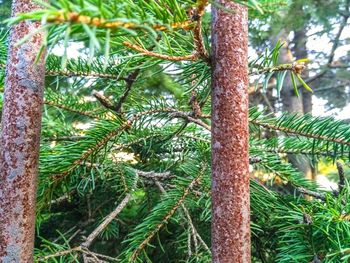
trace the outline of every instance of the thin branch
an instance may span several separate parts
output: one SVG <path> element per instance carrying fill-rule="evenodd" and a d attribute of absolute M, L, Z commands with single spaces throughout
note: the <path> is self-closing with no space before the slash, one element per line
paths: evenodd
<path fill-rule="evenodd" d="M 122 112 L 121 111 L 122 106 L 126 99 L 134 83 L 140 72 L 140 69 L 137 69 L 129 75 L 126 79 L 126 86 L 125 90 L 123 94 L 119 99 L 119 100 L 115 106 L 114 107 L 116 112 L 118 113 Z"/>
<path fill-rule="evenodd" d="M 92 115 L 92 112 L 86 112 L 77 110 L 60 104 L 54 103 L 55 102 L 45 100 L 44 103 L 45 104 L 54 107 L 58 108 L 74 113 L 84 116 L 94 119 L 98 119 L 98 116 L 96 116 Z"/>
<path fill-rule="evenodd" d="M 51 258 L 64 256 L 70 254 L 77 252 L 82 252 L 82 248 L 80 246 L 61 251 L 59 251 L 53 254 L 47 255 L 43 257 L 40 257 L 36 260 L 40 262 L 43 261 L 47 262 L 47 260 Z"/>
<path fill-rule="evenodd" d="M 197 7 L 196 12 L 192 17 L 192 20 L 196 21 L 196 24 L 193 30 L 194 38 L 194 43 L 196 51 L 201 58 L 210 63 L 210 59 L 203 40 L 202 29 L 202 18 L 205 12 L 205 9 L 209 2 L 208 0 L 200 0 Z"/>
<path fill-rule="evenodd" d="M 60 137 L 55 137 L 47 138 L 43 138 L 43 141 L 47 142 L 47 141 L 49 142 L 54 141 L 58 142 L 63 141 L 78 141 L 86 139 L 88 137 L 82 136 L 62 136 Z"/>
<path fill-rule="evenodd" d="M 106 97 L 102 94 L 98 92 L 93 92 L 93 94 L 92 95 L 106 108 L 112 111 L 116 111 L 115 107 L 114 106 L 107 97 Z"/>
<path fill-rule="evenodd" d="M 325 195 L 322 193 L 318 193 L 314 191 L 309 190 L 302 187 L 298 187 L 297 189 L 299 192 L 315 198 L 318 199 L 325 201 L 326 199 Z"/>
<path fill-rule="evenodd" d="M 201 126 L 209 131 L 211 130 L 211 129 L 210 125 L 208 125 L 202 121 L 198 119 L 194 118 L 190 116 L 189 115 L 189 114 L 184 112 L 174 111 L 171 115 L 174 117 L 178 117 L 183 118 L 189 121 L 199 125 L 200 126 Z"/>
<path fill-rule="evenodd" d="M 198 184 L 201 179 L 202 175 L 201 173 L 198 177 L 194 178 L 188 186 L 184 191 L 182 195 L 171 210 L 168 213 L 164 218 L 150 233 L 147 237 L 134 251 L 131 256 L 129 260 L 129 262 L 133 262 L 136 258 L 138 255 L 150 241 L 154 236 L 173 215 L 185 200 L 188 195 L 193 187 Z"/>
<path fill-rule="evenodd" d="M 88 248 L 100 233 L 111 223 L 122 210 L 128 203 L 131 197 L 131 195 L 132 194 L 128 193 L 117 207 L 112 211 L 96 229 L 87 237 L 86 241 L 81 244 L 81 248 L 82 247 Z"/>
<path fill-rule="evenodd" d="M 144 55 L 161 59 L 172 61 L 193 61 L 198 59 L 198 54 L 193 54 L 181 56 L 174 56 L 161 54 L 150 51 L 143 48 L 139 46 L 126 41 L 122 43 L 125 44 L 123 45 L 138 52 Z"/>
<path fill-rule="evenodd" d="M 94 72 L 78 72 L 63 70 L 47 70 L 46 72 L 46 76 L 56 76 L 73 77 L 82 77 L 101 78 L 105 78 L 111 80 L 115 80 L 119 81 L 122 80 L 126 80 L 126 78 L 124 77 L 120 77 L 115 74 L 111 74 Z"/>
<path fill-rule="evenodd" d="M 345 186 L 345 176 L 343 167 L 341 163 L 340 162 L 336 162 L 336 165 L 339 177 L 338 190 L 338 191 L 340 194 L 343 190 Z"/>
<path fill-rule="evenodd" d="M 187 218 L 189 224 L 196 238 L 198 238 L 198 239 L 202 245 L 207 251 L 211 256 L 211 251 L 207 245 L 203 240 L 201 236 L 200 236 L 193 223 L 189 212 L 185 205 L 183 204 L 181 204 L 182 209 Z M 164 188 L 160 182 L 156 180 L 155 179 L 155 183 L 160 190 L 162 194 L 165 194 L 166 192 Z"/>
<path fill-rule="evenodd" d="M 322 135 L 314 135 L 314 134 L 302 131 L 297 131 L 293 129 L 288 128 L 275 125 L 271 124 L 263 123 L 258 120 L 254 119 L 256 120 L 250 120 L 250 122 L 254 124 L 262 127 L 267 129 L 279 131 L 284 132 L 288 134 L 294 134 L 292 135 L 302 136 L 306 137 L 311 138 L 328 141 L 342 144 L 346 145 L 350 145 L 350 142 L 342 139 L 332 138 Z"/>
<path fill-rule="evenodd" d="M 333 42 L 333 44 L 330 53 L 327 63 L 327 66 L 331 65 L 333 61 L 335 54 L 335 52 L 338 47 L 340 38 L 349 18 L 349 14 L 345 14 L 347 15 L 343 15 L 343 19 L 341 23 L 340 24 L 339 29 Z M 347 12 L 349 8 L 349 5 L 347 2 Z"/>
<path fill-rule="evenodd" d="M 305 68 L 306 67 L 304 62 L 293 62 L 295 63 L 287 64 L 282 64 L 275 66 L 263 68 L 254 68 L 250 69 L 249 75 L 259 75 L 265 73 L 275 72 L 282 71 L 291 71 L 297 74 L 301 74 L 301 73 Z"/>
<path fill-rule="evenodd" d="M 104 18 L 93 17 L 82 15 L 76 12 L 69 12 L 59 11 L 56 15 L 52 15 L 48 17 L 47 22 L 50 23 L 54 23 L 58 24 L 62 23 L 79 24 L 84 24 L 97 27 L 109 29 L 127 28 L 128 29 L 143 29 L 140 24 L 135 23 L 131 22 L 119 21 L 115 21 L 115 19 L 111 19 L 110 21 L 103 19 Z M 170 24 L 170 27 L 165 25 L 150 25 L 154 30 L 161 31 L 167 31 L 171 28 L 172 29 L 177 29 L 190 30 L 193 26 L 193 21 L 184 21 L 182 22 L 178 22 Z"/>
<path fill-rule="evenodd" d="M 173 177 L 172 176 L 169 172 L 159 173 L 153 172 L 149 172 L 139 171 L 139 170 L 135 172 L 141 177 L 158 181 L 159 180 L 169 179 Z"/>

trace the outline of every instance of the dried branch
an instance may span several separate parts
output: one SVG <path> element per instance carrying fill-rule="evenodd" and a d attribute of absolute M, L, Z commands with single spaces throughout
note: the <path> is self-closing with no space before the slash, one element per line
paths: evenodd
<path fill-rule="evenodd" d="M 322 193 L 318 193 L 314 191 L 309 190 L 302 187 L 298 187 L 297 189 L 299 192 L 315 198 L 325 201 L 326 199 L 325 195 Z"/>
<path fill-rule="evenodd" d="M 336 166 L 338 171 L 339 179 L 338 187 L 338 191 L 340 194 L 343 190 L 345 186 L 345 176 L 343 167 L 341 163 L 340 162 L 336 162 Z"/>
<path fill-rule="evenodd" d="M 127 96 L 128 96 L 131 89 L 134 83 L 140 72 L 140 69 L 137 69 L 129 75 L 126 79 L 126 86 L 125 90 L 123 94 L 119 99 L 119 100 L 115 106 L 114 107 L 116 112 L 120 113 L 123 104 L 126 100 Z"/>
<path fill-rule="evenodd" d="M 141 177 L 158 181 L 159 180 L 169 179 L 173 177 L 170 173 L 170 172 L 159 173 L 153 172 L 149 172 L 139 171 L 139 170 L 135 172 Z"/>
<path fill-rule="evenodd" d="M 92 95 L 106 108 L 112 111 L 116 111 L 115 107 L 114 106 L 107 97 L 106 97 L 102 94 L 98 92 L 93 92 L 93 94 Z"/>
<path fill-rule="evenodd" d="M 130 201 L 131 195 L 132 194 L 128 193 L 117 207 L 112 211 L 96 229 L 87 237 L 86 241 L 81 244 L 81 247 L 88 248 L 100 233 L 109 225 L 128 203 Z"/>
<path fill-rule="evenodd" d="M 210 131 L 211 129 L 210 125 L 208 125 L 202 121 L 198 119 L 194 118 L 190 116 L 189 115 L 189 114 L 184 112 L 174 111 L 171 115 L 174 117 L 178 117 L 183 118 L 189 121 L 199 125 L 206 129 Z"/>

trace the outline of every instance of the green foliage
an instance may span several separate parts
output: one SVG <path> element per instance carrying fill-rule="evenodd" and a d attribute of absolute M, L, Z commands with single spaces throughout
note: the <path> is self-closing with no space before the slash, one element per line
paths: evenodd
<path fill-rule="evenodd" d="M 175 0 L 139 1 L 98 1 L 92 0 L 68 1 L 62 0 L 43 5 L 45 9 L 13 18 L 12 23 L 27 19 L 42 20 L 47 33 L 46 86 L 40 161 L 40 173 L 37 202 L 36 257 L 37 262 L 80 262 L 83 255 L 113 262 L 210 262 L 210 224 L 211 218 L 210 181 L 210 110 L 211 70 L 207 55 L 210 54 L 210 13 L 197 14 L 203 23 L 200 37 L 193 32 L 197 22 L 188 13 L 206 1 Z M 252 253 L 254 262 L 310 262 L 316 257 L 327 262 L 347 262 L 349 247 L 348 188 L 339 194 L 322 191 L 314 182 L 310 182 L 286 160 L 285 154 L 306 155 L 312 163 L 321 158 L 347 160 L 350 152 L 350 126 L 330 118 L 320 118 L 284 113 L 276 118 L 258 106 L 250 109 L 250 157 L 260 157 L 260 162 L 252 164 L 251 185 Z M 249 63 L 249 71 L 266 90 L 270 77 L 277 77 L 276 89 L 278 94 L 282 88 L 286 74 L 294 74 L 294 64 L 278 65 L 278 52 L 282 44 L 278 43 L 270 52 L 267 48 L 262 55 Z M 259 19 L 268 19 L 270 13 L 281 1 L 247 1 L 252 16 L 263 13 Z M 90 234 L 94 232 L 123 201 L 127 197 L 131 197 L 114 219 L 103 228 L 88 248 L 82 246 Z M 0 75 L 4 77 L 4 66 L 7 34 L 2 30 L 0 40 Z M 79 59 L 69 58 L 67 51 L 75 41 L 86 46 L 79 51 Z M 325 200 L 310 199 L 301 193 L 300 187 L 326 195 Z M 62 57 L 55 56 L 52 51 L 59 46 L 66 50 Z M 88 20 L 80 20 L 71 16 L 73 11 Z M 198 56 L 200 41 L 205 51 Z M 138 48 L 131 48 L 125 42 L 133 44 Z M 119 23 L 108 28 L 108 23 Z M 96 91 L 103 97 L 93 96 Z"/>

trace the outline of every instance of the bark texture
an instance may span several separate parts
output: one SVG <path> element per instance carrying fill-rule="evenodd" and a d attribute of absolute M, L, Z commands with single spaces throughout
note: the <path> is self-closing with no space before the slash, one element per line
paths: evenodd
<path fill-rule="evenodd" d="M 212 255 L 214 263 L 250 263 L 250 214 L 249 181 L 248 130 L 248 70 L 247 66 L 248 42 L 248 16 L 246 7 L 229 0 L 217 0 L 216 5 L 212 5 L 212 60 L 213 66 L 212 85 Z"/>
<path fill-rule="evenodd" d="M 43 34 L 37 34 L 24 44 L 18 47 L 15 46 L 16 42 L 40 26 L 39 23 L 26 21 L 16 25 L 12 28 L 10 36 L 8 59 L 6 70 L 5 89 L 5 94 L 2 117 L 0 143 L 0 262 L 33 262 L 36 184 L 38 167 L 39 144 L 41 124 L 41 116 L 45 70 L 43 57 L 35 65 L 35 60 L 43 38 Z M 14 0 L 12 6 L 12 15 L 19 13 L 29 12 L 39 7 L 30 0 Z"/>

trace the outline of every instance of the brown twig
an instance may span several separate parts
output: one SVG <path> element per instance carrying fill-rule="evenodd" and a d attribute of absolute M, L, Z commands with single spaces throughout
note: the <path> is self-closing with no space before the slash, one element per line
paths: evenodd
<path fill-rule="evenodd" d="M 115 107 L 114 106 L 107 97 L 106 97 L 102 94 L 98 92 L 93 92 L 93 94 L 92 95 L 106 108 L 112 111 L 116 111 Z"/>
<path fill-rule="evenodd" d="M 115 106 L 114 107 L 116 112 L 118 113 L 122 112 L 121 111 L 122 106 L 130 92 L 133 85 L 140 72 L 140 69 L 137 69 L 129 75 L 126 79 L 126 85 L 125 90 L 123 94 L 119 99 L 119 100 Z"/>
<path fill-rule="evenodd" d="M 129 262 L 133 262 L 136 258 L 138 255 L 150 241 L 154 236 L 173 215 L 185 200 L 188 195 L 193 187 L 198 184 L 202 177 L 202 174 L 201 174 L 194 178 L 188 186 L 188 187 L 184 189 L 182 196 L 180 198 L 173 207 L 164 218 L 150 233 L 147 237 L 133 252 L 129 260 Z"/>
<path fill-rule="evenodd" d="M 194 43 L 196 51 L 201 58 L 210 63 L 208 52 L 205 47 L 204 40 L 203 42 L 202 27 L 202 18 L 205 12 L 205 9 L 208 4 L 208 0 L 201 0 L 197 1 L 197 8 L 191 19 L 197 22 L 193 30 L 194 38 Z"/>
<path fill-rule="evenodd" d="M 56 76 L 73 77 L 81 77 L 100 78 L 107 78 L 107 79 L 120 81 L 121 80 L 125 80 L 125 78 L 124 77 L 120 77 L 115 74 L 100 73 L 94 72 L 76 72 L 64 70 L 47 70 L 46 72 L 46 76 Z"/>
<path fill-rule="evenodd" d="M 88 248 L 100 233 L 111 223 L 122 210 L 128 203 L 131 197 L 131 195 L 132 194 L 128 193 L 126 195 L 119 205 L 111 212 L 97 228 L 93 231 L 81 245 L 81 247 Z"/>
<path fill-rule="evenodd" d="M 174 56 L 156 53 L 143 48 L 139 46 L 126 41 L 125 42 L 124 40 L 123 45 L 140 53 L 143 55 L 171 61 L 193 61 L 198 59 L 198 54 L 193 54 L 181 56 Z"/>
<path fill-rule="evenodd" d="M 133 29 L 142 29 L 141 25 L 136 23 L 131 22 L 119 21 L 109 21 L 102 18 L 96 17 L 92 17 L 80 14 L 76 12 L 69 12 L 59 11 L 56 15 L 52 15 L 48 17 L 47 22 L 50 23 L 61 23 L 84 24 L 101 28 L 112 29 L 124 28 Z M 170 24 L 171 29 L 177 29 L 190 30 L 193 25 L 193 21 L 185 21 L 181 22 L 178 22 Z M 154 30 L 161 31 L 168 31 L 169 27 L 164 25 L 150 25 Z"/>
<path fill-rule="evenodd" d="M 94 119 L 98 119 L 98 117 L 93 115 L 92 114 L 91 112 L 87 112 L 81 111 L 74 109 L 71 108 L 60 104 L 55 103 L 51 101 L 44 101 L 44 104 L 54 107 L 58 108 L 74 113 L 84 116 Z"/>
<path fill-rule="evenodd" d="M 322 193 L 320 193 L 306 189 L 302 187 L 298 187 L 297 189 L 299 192 L 315 198 L 318 199 L 325 201 L 326 199 L 325 195 Z"/>
<path fill-rule="evenodd" d="M 199 119 L 194 118 L 190 116 L 189 115 L 189 114 L 184 112 L 174 111 L 171 115 L 174 117 L 178 117 L 183 118 L 200 126 L 201 126 L 206 129 L 210 131 L 211 129 L 210 125 L 208 125 Z"/>
<path fill-rule="evenodd" d="M 343 167 L 341 163 L 340 162 L 336 162 L 336 165 L 339 177 L 338 190 L 338 191 L 340 194 L 343 190 L 345 186 L 345 176 Z"/>
<path fill-rule="evenodd" d="M 192 221 L 192 219 L 188 210 L 184 204 L 181 204 L 181 207 L 184 213 L 187 218 L 188 223 L 193 232 L 194 238 L 198 239 L 199 241 L 209 254 L 211 254 L 211 252 L 209 248 L 202 238 L 199 234 L 194 225 Z M 165 194 L 166 192 L 164 188 L 160 182 L 156 180 L 155 179 L 155 183 L 160 190 L 162 194 Z"/>

